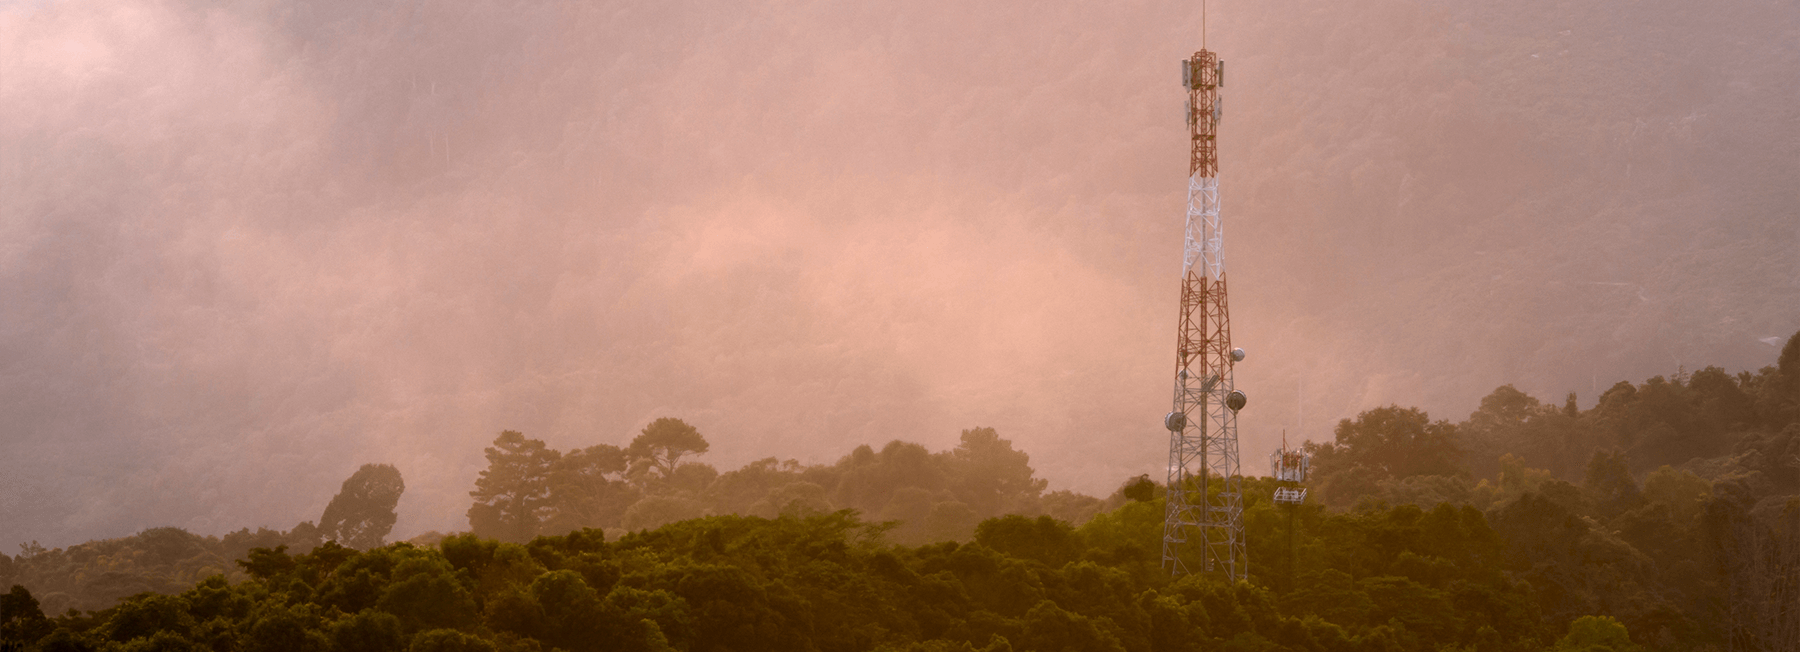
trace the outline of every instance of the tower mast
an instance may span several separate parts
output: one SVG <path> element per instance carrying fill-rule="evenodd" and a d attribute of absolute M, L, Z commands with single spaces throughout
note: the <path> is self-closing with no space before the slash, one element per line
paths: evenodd
<path fill-rule="evenodd" d="M 1245 354 L 1231 345 L 1218 193 L 1216 133 L 1220 117 L 1219 89 L 1222 84 L 1222 64 L 1214 53 L 1203 49 L 1181 63 L 1183 84 L 1188 93 L 1187 112 L 1191 149 L 1173 410 L 1164 418 L 1170 439 L 1162 565 L 1170 573 L 1217 572 L 1234 581 L 1247 577 L 1236 413 L 1247 400 L 1234 386 L 1232 368 Z"/>

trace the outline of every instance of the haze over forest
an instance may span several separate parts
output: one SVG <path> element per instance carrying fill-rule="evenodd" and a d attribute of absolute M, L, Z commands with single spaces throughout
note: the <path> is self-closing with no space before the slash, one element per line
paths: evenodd
<path fill-rule="evenodd" d="M 393 538 L 467 528 L 468 491 L 497 432 L 516 429 L 561 449 L 627 441 L 655 417 L 676 416 L 704 431 L 720 469 L 770 455 L 820 463 L 897 438 L 947 450 L 964 429 L 987 425 L 1020 446 L 1052 488 L 1100 493 L 1164 465 L 1186 155 L 1176 62 L 1200 47 L 1198 3 L 908 3 L 654 2 L 121 2 L 0 3 L 0 497 L 0 541 L 58 546 L 170 524 L 203 534 L 316 518 L 343 479 L 365 462 L 392 462 L 408 481 Z M 1281 438 L 1329 440 L 1335 421 L 1392 402 L 1458 421 L 1502 383 L 1550 401 L 1576 390 L 1584 407 L 1612 383 L 1718 364 L 1733 372 L 1770 365 L 1800 317 L 1800 4 L 1781 2 L 1237 2 L 1210 3 L 1208 44 L 1226 63 L 1220 157 L 1234 341 L 1251 355 L 1238 369 L 1245 459 L 1257 460 Z"/>

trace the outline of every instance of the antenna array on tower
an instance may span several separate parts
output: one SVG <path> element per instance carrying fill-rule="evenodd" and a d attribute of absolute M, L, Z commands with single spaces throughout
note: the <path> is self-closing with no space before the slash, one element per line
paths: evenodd
<path fill-rule="evenodd" d="M 1222 64 L 1214 53 L 1203 49 L 1182 62 L 1182 82 L 1188 93 L 1187 112 L 1191 151 L 1173 409 L 1163 421 L 1170 434 L 1167 498 L 1163 544 L 1163 567 L 1176 575 L 1198 570 L 1221 573 L 1234 580 L 1247 578 L 1236 416 L 1248 399 L 1234 387 L 1232 365 L 1244 359 L 1244 350 L 1231 347 L 1218 193 L 1217 129 L 1221 116 Z"/>

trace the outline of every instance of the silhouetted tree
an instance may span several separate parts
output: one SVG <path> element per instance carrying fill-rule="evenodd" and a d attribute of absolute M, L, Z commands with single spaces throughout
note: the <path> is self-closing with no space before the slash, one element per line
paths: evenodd
<path fill-rule="evenodd" d="M 49 633 L 55 627 L 41 611 L 39 603 L 24 586 L 13 585 L 8 593 L 0 595 L 0 641 L 34 641 Z"/>
<path fill-rule="evenodd" d="M 632 441 L 627 449 L 632 465 L 631 474 L 640 478 L 644 472 L 655 470 L 658 478 L 665 478 L 671 475 L 684 456 L 703 454 L 709 449 L 709 444 L 696 428 L 677 418 L 664 417 L 651 422 Z"/>
<path fill-rule="evenodd" d="M 322 537 L 348 547 L 365 550 L 381 546 L 385 537 L 391 530 L 397 518 L 395 508 L 405 488 L 400 472 L 390 464 L 365 464 L 344 481 L 340 491 L 326 507 L 318 527 Z"/>
<path fill-rule="evenodd" d="M 626 509 L 641 497 L 641 493 L 623 480 L 627 469 L 627 454 L 622 448 L 608 444 L 600 444 L 588 448 L 572 450 L 565 454 L 552 466 L 549 476 L 551 513 L 542 527 L 545 533 L 561 533 L 587 527 L 617 527 Z"/>
<path fill-rule="evenodd" d="M 1146 474 L 1132 478 L 1121 487 L 1120 492 L 1126 499 L 1143 502 L 1153 500 L 1156 494 L 1157 484 Z"/>
<path fill-rule="evenodd" d="M 538 533 L 540 524 L 550 512 L 550 472 L 561 456 L 558 452 L 545 446 L 544 442 L 525 438 L 520 432 L 507 430 L 502 432 L 485 452 L 489 465 L 478 477 L 475 490 L 470 492 L 475 501 L 468 511 L 471 529 L 477 535 L 518 543 L 527 542 Z"/>
<path fill-rule="evenodd" d="M 752 462 L 736 470 L 724 472 L 706 489 L 705 497 L 720 513 L 743 514 L 752 513 L 752 507 L 764 499 L 772 490 L 798 480 L 802 466 L 795 460 L 781 461 L 771 457 Z M 857 450 L 868 450 L 866 444 Z"/>
<path fill-rule="evenodd" d="M 839 505 L 872 514 L 886 514 L 892 504 L 895 514 L 923 509 L 928 511 L 932 496 L 947 490 L 949 479 L 941 459 L 919 444 L 895 440 L 888 443 L 877 453 L 866 445 L 860 446 L 836 465 L 842 473 L 833 493 L 833 500 Z M 907 498 L 899 499 L 898 491 L 917 488 L 918 492 L 907 492 Z M 906 519 L 896 515 L 884 515 L 883 518 Z M 921 509 L 918 504 L 922 499 L 925 503 Z M 893 504 L 897 498 L 902 504 Z"/>
<path fill-rule="evenodd" d="M 960 444 L 949 453 L 953 492 L 982 518 L 999 515 L 1036 501 L 1047 486 L 1047 481 L 1036 477 L 1026 452 L 1014 449 L 1010 441 L 1000 437 L 993 428 L 982 427 L 962 431 Z"/>

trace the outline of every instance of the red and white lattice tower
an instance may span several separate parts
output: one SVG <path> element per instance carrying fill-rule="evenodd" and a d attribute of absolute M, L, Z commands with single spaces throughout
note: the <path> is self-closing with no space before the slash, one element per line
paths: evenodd
<path fill-rule="evenodd" d="M 1166 514 L 1163 541 L 1163 568 L 1176 575 L 1198 571 L 1219 573 L 1231 580 L 1247 579 L 1236 412 L 1245 405 L 1245 395 L 1234 387 L 1232 368 L 1245 354 L 1231 345 L 1218 192 L 1217 129 L 1221 115 L 1219 94 L 1223 66 L 1214 53 L 1203 49 L 1182 63 L 1182 81 L 1188 93 L 1187 113 L 1191 150 L 1173 409 L 1163 423 L 1170 433 Z"/>

